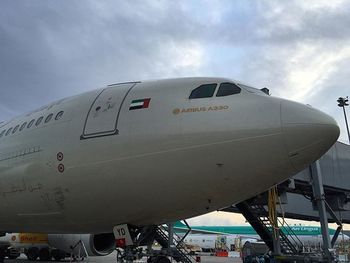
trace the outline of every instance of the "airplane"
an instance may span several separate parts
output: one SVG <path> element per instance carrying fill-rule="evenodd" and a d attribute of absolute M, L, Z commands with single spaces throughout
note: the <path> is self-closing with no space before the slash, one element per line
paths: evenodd
<path fill-rule="evenodd" d="M 218 241 L 225 244 L 227 248 L 236 247 L 238 238 L 239 239 L 241 248 L 245 242 L 254 242 L 262 240 L 253 227 L 249 226 L 191 226 L 191 232 L 185 237 L 184 242 L 191 246 L 198 246 L 204 251 L 212 251 L 216 249 Z M 321 228 L 316 226 L 310 226 L 294 225 L 296 226 L 283 227 L 282 225 L 281 229 L 287 236 L 292 233 L 301 241 L 304 246 L 312 247 L 322 244 L 322 237 Z M 177 221 L 174 226 L 174 230 L 180 236 L 188 230 L 187 226 Z M 336 243 L 349 240 L 349 236 L 342 234 L 337 239 Z M 329 229 L 329 233 L 332 238 L 336 231 L 333 229 Z"/>
<path fill-rule="evenodd" d="M 64 240 L 69 233 L 86 234 L 87 247 L 97 247 L 102 250 L 120 239 L 128 249 L 135 239 L 131 233 L 143 228 L 204 214 L 250 198 L 287 179 L 321 157 L 335 142 L 339 135 L 339 127 L 333 118 L 310 106 L 271 96 L 267 92 L 231 79 L 200 77 L 119 83 L 56 101 L 38 109 L 0 124 L 0 209 L 0 232 L 57 233 L 57 240 Z M 69 240 L 76 240 L 71 235 Z"/>

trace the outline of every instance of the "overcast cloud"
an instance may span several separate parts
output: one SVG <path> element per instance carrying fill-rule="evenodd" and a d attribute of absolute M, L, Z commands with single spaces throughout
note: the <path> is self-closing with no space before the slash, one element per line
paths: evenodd
<path fill-rule="evenodd" d="M 342 112 L 335 102 L 338 97 L 349 95 L 350 57 L 350 2 L 338 0 L 292 1 L 144 1 L 58 1 L 48 0 L 24 1 L 2 0 L 0 4 L 0 120 L 5 120 L 39 107 L 51 101 L 116 82 L 160 78 L 192 76 L 220 76 L 242 80 L 259 88 L 268 87 L 274 95 L 310 104 L 334 116 L 342 129 L 341 141 L 347 140 Z"/>

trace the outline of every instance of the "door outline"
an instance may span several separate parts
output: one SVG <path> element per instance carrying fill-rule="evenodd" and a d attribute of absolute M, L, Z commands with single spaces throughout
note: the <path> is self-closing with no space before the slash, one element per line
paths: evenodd
<path fill-rule="evenodd" d="M 139 82 L 126 82 L 122 83 L 118 83 L 110 85 L 109 85 L 100 92 L 93 101 L 86 116 L 86 118 L 84 124 L 82 135 L 80 137 L 81 140 L 86 139 L 101 137 L 114 135 L 118 135 L 119 133 L 118 127 L 117 127 L 121 110 L 124 104 L 126 98 L 130 92 Z M 120 106 L 118 110 L 115 122 L 114 130 L 98 132 L 93 133 L 85 134 L 86 126 L 92 109 L 95 103 L 100 96 L 104 91 L 110 87 L 112 87 L 118 85 L 122 85 L 120 84 L 133 84 L 127 91 L 120 104 Z"/>

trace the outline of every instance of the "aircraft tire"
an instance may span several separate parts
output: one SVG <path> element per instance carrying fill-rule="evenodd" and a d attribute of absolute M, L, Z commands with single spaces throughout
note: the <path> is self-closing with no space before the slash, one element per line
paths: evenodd
<path fill-rule="evenodd" d="M 65 258 L 65 253 L 62 251 L 57 249 L 53 249 L 51 254 L 54 260 L 56 261 L 60 261 Z"/>
<path fill-rule="evenodd" d="M 5 252 L 6 248 L 4 247 L 0 247 L 0 262 L 3 263 L 5 258 Z"/>
<path fill-rule="evenodd" d="M 40 249 L 39 253 L 39 257 L 40 261 L 49 261 L 51 260 L 51 256 L 50 251 L 48 248 L 44 248 Z"/>
<path fill-rule="evenodd" d="M 34 261 L 38 258 L 39 254 L 39 249 L 35 247 L 31 247 L 31 249 L 30 247 L 26 253 L 26 257 L 27 255 L 28 260 Z"/>
<path fill-rule="evenodd" d="M 157 257 L 156 263 L 171 263 L 171 262 L 168 257 L 162 256 L 158 256 L 160 257 Z"/>

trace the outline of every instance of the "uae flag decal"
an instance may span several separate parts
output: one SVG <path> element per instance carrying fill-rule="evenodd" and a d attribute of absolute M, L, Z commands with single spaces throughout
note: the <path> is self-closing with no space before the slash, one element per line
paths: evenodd
<path fill-rule="evenodd" d="M 134 110 L 139 109 L 148 108 L 150 103 L 151 98 L 144 98 L 146 99 L 141 99 L 133 100 L 130 105 L 129 110 Z"/>

